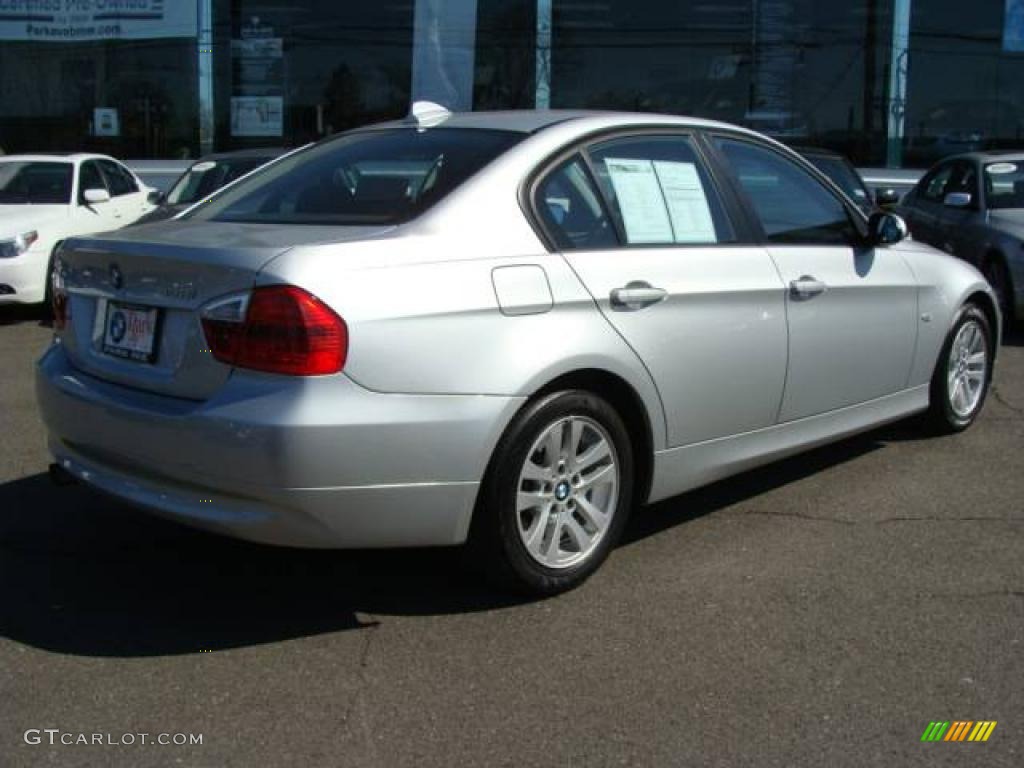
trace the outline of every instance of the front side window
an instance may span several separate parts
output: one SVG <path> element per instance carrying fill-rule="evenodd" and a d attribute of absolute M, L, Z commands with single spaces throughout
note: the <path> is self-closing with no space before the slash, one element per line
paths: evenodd
<path fill-rule="evenodd" d="M 677 136 L 645 136 L 614 140 L 594 147 L 590 151 L 600 186 L 629 244 L 712 244 L 734 241 L 734 233 L 710 177 L 689 138 Z"/>
<path fill-rule="evenodd" d="M 100 160 L 99 162 L 108 185 L 111 195 L 115 197 L 134 193 L 138 191 L 138 187 L 133 177 L 128 171 L 118 164 L 112 161 L 106 160 Z"/>
<path fill-rule="evenodd" d="M 86 204 L 85 191 L 93 189 L 104 190 L 108 189 L 95 161 L 88 161 L 82 164 L 80 172 L 79 191 L 79 204 Z"/>
<path fill-rule="evenodd" d="M 66 162 L 42 162 L 0 161 L 0 205 L 35 204 L 70 204 L 73 175 L 73 164 Z"/>
<path fill-rule="evenodd" d="M 998 162 L 985 165 L 983 177 L 985 185 L 987 205 L 991 209 L 1024 209 L 1024 163 L 1016 162 Z"/>
<path fill-rule="evenodd" d="M 614 228 L 606 215 L 598 194 L 592 185 L 581 158 L 577 155 L 554 170 L 538 185 L 536 195 L 536 209 L 559 250 L 596 249 L 617 247 L 619 243 Z"/>
<path fill-rule="evenodd" d="M 838 198 L 807 171 L 778 152 L 746 141 L 718 138 L 716 143 L 748 199 L 761 225 L 768 242 L 791 244 L 830 244 L 853 245 L 857 239 L 857 232 L 845 207 Z"/>
<path fill-rule="evenodd" d="M 977 207 L 978 197 L 979 199 L 977 180 L 977 175 L 973 164 L 968 162 L 958 162 L 955 167 L 955 171 L 944 191 L 944 195 L 948 195 L 952 193 L 961 193 L 970 195 L 971 199 L 970 207 Z"/>
<path fill-rule="evenodd" d="M 844 158 L 821 155 L 810 155 L 806 158 L 819 170 L 827 176 L 845 193 L 859 205 L 870 204 L 870 195 L 858 173 Z"/>
<path fill-rule="evenodd" d="M 201 161 L 190 167 L 175 184 L 167 195 L 167 202 L 171 205 L 191 204 L 207 197 L 220 188 L 270 161 L 270 156 L 239 159 Z"/>
<path fill-rule="evenodd" d="M 289 224 L 376 225 L 398 224 L 415 218 L 521 139 L 526 134 L 494 130 L 443 128 L 420 130 L 409 128 L 355 132 L 334 138 L 294 154 L 264 168 L 187 214 L 187 218 L 216 221 Z"/>
<path fill-rule="evenodd" d="M 925 200 L 930 202 L 941 203 L 944 199 L 947 188 L 953 175 L 954 165 L 950 163 L 938 169 L 921 181 L 920 188 L 920 197 Z"/>

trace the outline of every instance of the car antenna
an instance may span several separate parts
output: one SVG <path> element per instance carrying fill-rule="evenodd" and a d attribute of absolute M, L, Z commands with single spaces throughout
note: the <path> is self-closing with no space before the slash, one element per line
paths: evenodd
<path fill-rule="evenodd" d="M 438 125 L 448 119 L 452 113 L 445 107 L 436 103 L 428 101 L 415 101 L 411 106 L 408 120 L 415 123 L 420 131 Z"/>

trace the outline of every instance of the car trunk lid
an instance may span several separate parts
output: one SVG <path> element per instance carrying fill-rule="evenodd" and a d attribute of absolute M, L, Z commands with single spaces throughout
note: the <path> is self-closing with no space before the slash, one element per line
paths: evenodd
<path fill-rule="evenodd" d="M 200 321 L 200 308 L 220 296 L 251 290 L 263 265 L 295 245 L 354 239 L 379 234 L 380 228 L 295 227 L 209 222 L 165 222 L 96 238 L 69 240 L 61 254 L 70 318 L 61 338 L 72 364 L 90 375 L 123 385 L 160 394 L 196 400 L 206 399 L 218 390 L 231 374 L 231 366 L 217 361 L 210 352 Z M 118 344 L 130 344 L 137 324 L 143 341 L 152 333 L 152 350 L 123 348 Z"/>

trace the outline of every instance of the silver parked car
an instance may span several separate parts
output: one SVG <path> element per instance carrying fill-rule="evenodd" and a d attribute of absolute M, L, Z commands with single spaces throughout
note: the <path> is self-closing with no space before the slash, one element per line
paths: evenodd
<path fill-rule="evenodd" d="M 1024 316 L 1024 152 L 980 152 L 953 157 L 943 161 L 930 170 L 904 199 L 898 211 L 906 220 L 914 238 L 962 258 L 981 270 L 997 294 L 1007 324 Z"/>
<path fill-rule="evenodd" d="M 246 539 L 307 547 L 395 547 L 470 543 L 487 570 L 520 587 L 547 594 L 578 584 L 598 567 L 617 540 L 632 508 L 920 411 L 946 430 L 964 429 L 979 415 L 989 385 L 1001 320 L 993 293 L 975 268 L 905 238 L 903 222 L 892 214 L 867 217 L 814 167 L 775 141 L 730 125 L 666 116 L 553 111 L 429 115 L 341 134 L 275 162 L 172 221 L 64 244 L 55 281 L 57 339 L 38 364 L 38 396 L 59 472 L 172 519 Z"/>

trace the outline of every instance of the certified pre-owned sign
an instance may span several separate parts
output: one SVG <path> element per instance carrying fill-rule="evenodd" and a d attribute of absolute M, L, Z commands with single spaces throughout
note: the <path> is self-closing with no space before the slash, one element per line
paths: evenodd
<path fill-rule="evenodd" d="M 60 42 L 111 39 L 133 39 L 179 37 L 195 37 L 197 33 L 197 3 L 179 0 L 0 0 L 0 40 L 22 40 Z"/>

